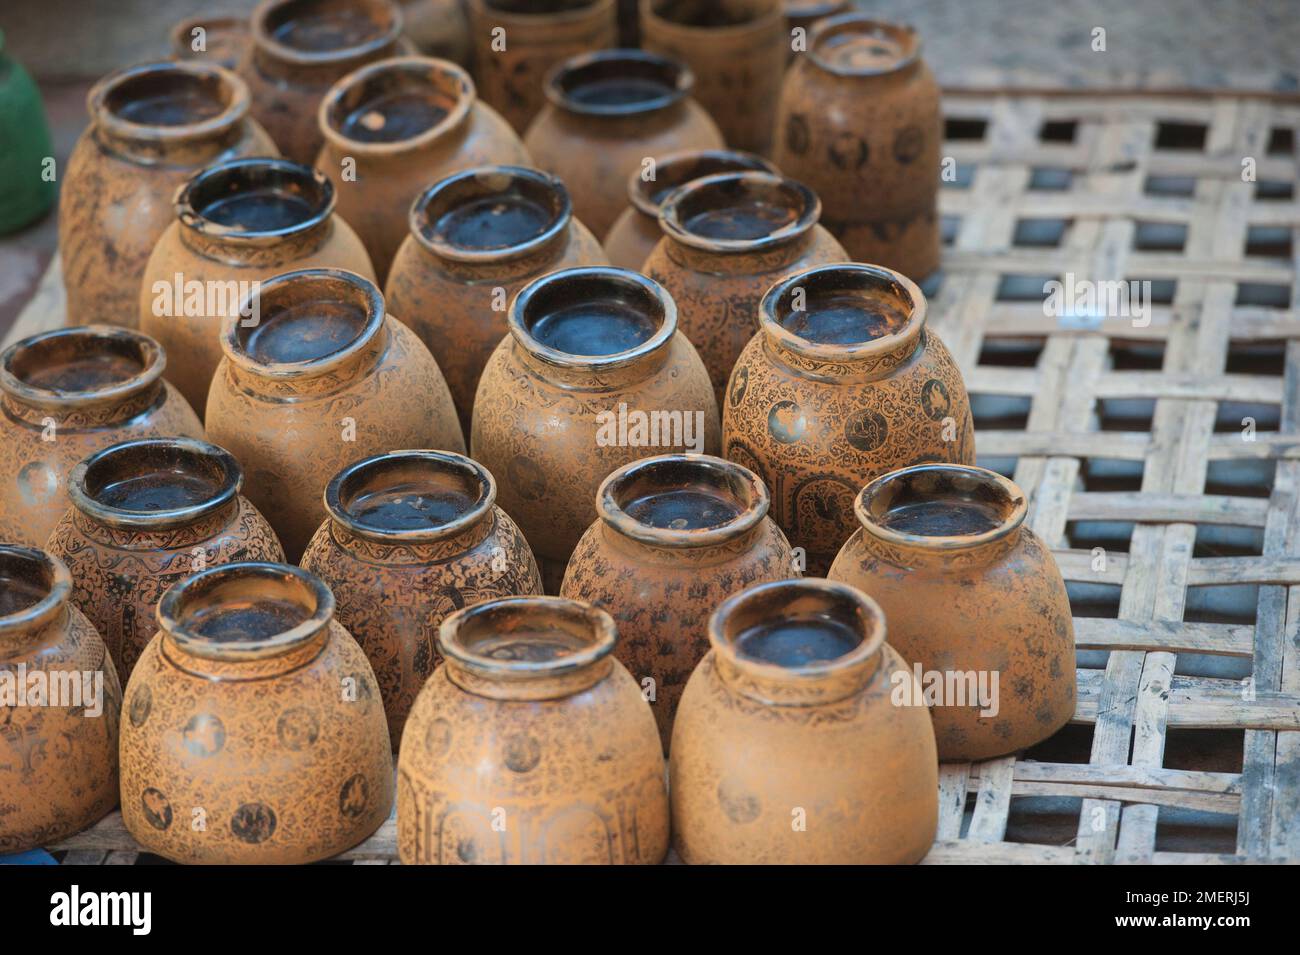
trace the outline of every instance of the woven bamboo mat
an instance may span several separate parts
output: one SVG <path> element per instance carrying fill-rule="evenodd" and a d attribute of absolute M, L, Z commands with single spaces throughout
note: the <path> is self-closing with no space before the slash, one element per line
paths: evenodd
<path fill-rule="evenodd" d="M 1222 863 L 1300 859 L 1300 411 L 1300 208 L 1296 154 L 1300 101 L 1240 96 L 1002 95 L 953 93 L 945 101 L 954 178 L 940 195 L 948 248 L 930 319 L 962 365 L 975 408 L 980 461 L 1013 477 L 1031 496 L 1030 524 L 1053 547 L 1071 592 L 1080 662 L 1076 721 L 1046 744 L 1018 757 L 941 767 L 940 831 L 928 863 Z M 1075 282 L 1148 280 L 1153 304 L 1143 317 L 1051 312 L 1043 304 L 1046 280 Z M 130 863 L 137 854 L 116 813 L 55 849 L 69 849 L 65 862 Z M 22 335 L 62 321 L 58 276 L 49 279 L 13 334 Z M 396 855 L 393 820 L 344 859 L 382 863 Z"/>

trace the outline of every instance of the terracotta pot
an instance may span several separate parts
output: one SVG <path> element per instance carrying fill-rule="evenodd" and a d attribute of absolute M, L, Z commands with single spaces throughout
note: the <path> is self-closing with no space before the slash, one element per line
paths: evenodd
<path fill-rule="evenodd" d="M 716 406 L 705 368 L 688 340 L 677 329 L 676 309 L 670 296 L 657 284 L 634 272 L 591 267 L 556 272 L 532 282 L 515 297 L 509 314 L 510 332 L 488 361 L 476 396 L 471 439 L 473 457 L 500 478 L 500 504 L 520 525 L 539 558 L 548 592 L 556 592 L 572 550 L 596 516 L 594 502 L 598 488 L 610 472 L 659 448 L 715 453 L 719 443 Z"/>
<path fill-rule="evenodd" d="M 402 12 L 405 38 L 411 42 L 420 54 L 450 60 L 468 68 L 473 58 L 473 44 L 464 0 L 398 0 Z"/>
<path fill-rule="evenodd" d="M 335 593 L 338 619 L 360 643 L 376 672 L 395 749 L 413 702 L 435 666 L 442 662 L 434 643 L 441 620 L 455 610 L 501 596 L 542 593 L 542 581 L 533 554 L 517 525 L 495 504 L 496 484 L 490 472 L 463 455 L 434 451 L 398 451 L 358 461 L 336 475 L 325 490 L 325 504 L 329 517 L 309 543 L 300 565 L 321 577 Z"/>
<path fill-rule="evenodd" d="M 934 841 L 938 814 L 938 771 L 933 727 L 925 706 L 896 706 L 893 696 L 916 681 L 898 654 L 886 642 L 885 617 L 873 599 L 847 585 L 816 579 L 760 584 L 726 600 L 708 621 L 709 652 L 691 677 L 679 706 L 671 747 L 670 768 L 674 848 L 690 864 L 906 864 L 921 861 Z"/>
<path fill-rule="evenodd" d="M 221 358 L 220 331 L 225 317 L 239 308 L 260 282 L 291 269 L 333 267 L 353 271 L 373 281 L 375 277 L 367 253 L 353 230 L 334 212 L 334 187 L 322 173 L 282 159 L 251 158 L 230 161 L 207 168 L 181 188 L 175 204 L 176 218 L 161 237 L 145 268 L 139 299 L 140 328 L 157 339 L 169 356 L 168 377 L 201 416 L 205 413 L 209 386 Z"/>
<path fill-rule="evenodd" d="M 726 172 L 751 171 L 777 172 L 776 168 L 766 160 L 754 154 L 728 150 L 701 150 L 675 153 L 657 159 L 651 171 L 639 167 L 629 179 L 627 191 L 630 203 L 619 216 L 605 237 L 603 243 L 612 263 L 618 267 L 639 271 L 654 248 L 664 236 L 658 219 L 662 202 L 677 188 L 697 179 Z"/>
<path fill-rule="evenodd" d="M 204 429 L 184 398 L 161 378 L 167 359 L 155 341 L 139 333 L 108 326 L 78 326 L 42 333 L 19 341 L 0 354 L 0 405 L 5 413 L 0 418 L 0 541 L 42 546 L 68 505 L 67 478 L 74 466 L 90 453 L 116 443 L 138 437 L 173 436 L 204 438 Z"/>
<path fill-rule="evenodd" d="M 621 635 L 616 654 L 641 687 L 655 715 L 663 747 L 667 751 L 678 701 L 691 673 L 708 650 L 705 626 L 709 616 L 723 599 L 751 585 L 798 576 L 789 542 L 768 516 L 768 491 L 751 471 L 719 458 L 685 453 L 645 458 L 619 468 L 602 483 L 596 502 L 600 518 L 585 532 L 568 564 L 560 595 L 596 605 L 613 615 Z"/>
<path fill-rule="evenodd" d="M 635 682 L 611 653 L 618 635 L 613 621 L 605 612 L 581 603 L 545 597 L 515 597 L 491 601 L 456 612 L 441 624 L 439 644 L 446 661 L 427 682 L 412 710 L 398 762 L 398 849 L 402 864 L 581 864 L 660 863 L 668 847 L 668 809 L 663 758 L 652 715 Z"/>
<path fill-rule="evenodd" d="M 724 414 L 724 455 L 756 471 L 773 495 L 772 515 L 795 546 L 804 550 L 809 574 L 824 574 L 841 545 L 857 527 L 852 504 L 862 486 L 879 475 L 909 464 L 931 462 L 974 463 L 975 443 L 968 396 L 959 368 L 937 335 L 925 328 L 927 303 L 917 286 L 901 275 L 876 266 L 849 264 L 823 266 L 786 277 L 765 294 L 759 307 L 760 331 L 743 351 L 730 378 Z"/>
<path fill-rule="evenodd" d="M 249 562 L 208 569 L 167 590 L 158 607 L 159 632 L 147 646 L 128 682 L 121 745 L 121 798 L 123 823 L 143 849 L 176 862 L 208 864 L 300 864 L 331 857 L 365 840 L 388 817 L 393 801 L 393 762 L 380 695 L 371 667 L 354 639 L 333 619 L 334 601 L 327 585 L 304 570 L 280 564 Z"/>
<path fill-rule="evenodd" d="M 224 357 L 210 388 L 208 408 L 209 432 L 213 441 L 232 451 L 251 478 L 246 495 L 273 525 L 289 559 L 296 561 L 325 516 L 322 493 L 338 470 L 359 458 L 406 446 L 464 451 L 464 442 L 447 387 L 434 359 L 409 329 L 385 314 L 384 298 L 373 284 L 351 272 L 321 269 L 286 273 L 261 284 L 259 323 L 249 328 L 238 315 L 227 319 L 222 334 Z"/>
<path fill-rule="evenodd" d="M 774 158 L 784 172 L 816 190 L 828 212 L 824 221 L 856 261 L 877 263 L 896 270 L 920 283 L 940 266 L 940 225 L 937 209 L 942 133 L 939 86 L 920 56 L 920 41 L 910 27 L 877 22 L 862 14 L 848 14 L 821 21 L 811 35 L 808 52 L 797 57 L 781 91 Z"/>
<path fill-rule="evenodd" d="M 853 7 L 851 0 L 784 0 L 783 7 L 786 25 L 786 36 L 791 38 L 788 60 L 792 60 L 801 53 L 807 52 L 807 43 L 814 25 L 821 20 L 851 11 Z M 794 47 L 794 32 L 797 28 L 804 31 L 802 38 L 804 45 L 803 49 L 796 51 Z"/>
<path fill-rule="evenodd" d="M 123 685 L 156 629 L 155 613 L 160 597 L 169 587 L 208 566 L 246 560 L 283 561 L 283 552 L 268 522 L 240 493 L 243 475 L 238 463 L 227 451 L 208 443 L 187 438 L 155 438 L 130 440 L 94 453 L 73 468 L 67 486 L 72 505 L 53 530 L 46 548 L 67 563 L 74 580 L 73 601 L 94 625 L 109 646 Z"/>
<path fill-rule="evenodd" d="M 391 313 L 411 327 L 439 360 L 454 399 L 463 429 L 468 433 L 477 385 L 486 362 L 508 331 L 506 312 L 510 299 L 529 282 L 546 273 L 575 266 L 608 264 L 601 246 L 581 222 L 572 217 L 569 194 L 559 180 L 537 170 L 508 166 L 486 166 L 457 173 L 428 188 L 415 202 L 410 212 L 410 233 L 397 253 L 385 291 Z"/>
<path fill-rule="evenodd" d="M 251 17 L 252 42 L 238 68 L 252 93 L 253 113 L 290 160 L 310 166 L 314 163 L 324 141 L 317 119 L 319 105 L 334 82 L 362 66 L 404 53 L 399 40 L 404 25 L 401 12 L 392 0 L 264 0 Z M 338 170 L 321 168 L 332 174 Z"/>
<path fill-rule="evenodd" d="M 190 17 L 176 23 L 170 34 L 172 53 L 175 58 L 184 60 L 193 59 L 214 63 L 230 70 L 237 69 L 252 41 L 252 29 L 248 16 L 212 14 Z"/>
<path fill-rule="evenodd" d="M 765 172 L 722 173 L 689 183 L 664 200 L 660 222 L 665 237 L 645 261 L 642 271 L 666 287 L 678 303 L 680 328 L 697 347 L 709 371 L 720 407 L 724 401 L 728 378 L 742 350 L 753 336 L 759 301 L 775 281 L 791 273 L 826 264 L 847 262 L 847 252 L 818 222 L 822 205 L 805 185 Z"/>
<path fill-rule="evenodd" d="M 928 686 L 954 688 L 931 703 L 940 760 L 983 760 L 1018 751 L 1043 741 L 1068 722 L 1075 712 L 1075 647 L 1070 606 L 1062 576 L 1049 550 L 1024 522 L 1027 510 L 1025 494 L 1011 481 L 983 468 L 927 464 L 891 472 L 866 486 L 855 503 L 860 526 L 833 563 L 829 576 L 869 591 L 886 612 L 891 643 Z M 964 678 L 954 686 L 954 673 Z"/>
<path fill-rule="evenodd" d="M 77 141 L 63 175 L 59 214 L 59 242 L 68 312 L 73 321 L 88 319 L 132 328 L 137 324 L 141 279 L 152 249 L 173 219 L 175 191 L 187 180 L 210 163 L 241 156 L 276 154 L 275 146 L 260 126 L 249 118 L 249 90 L 236 75 L 214 64 L 196 61 L 167 61 L 132 67 L 112 73 L 93 86 L 87 98 L 92 123 Z"/>
<path fill-rule="evenodd" d="M 408 57 L 384 61 L 350 74 L 333 87 L 320 107 L 319 120 L 327 141 L 316 164 L 335 180 L 339 196 L 339 211 L 361 236 L 381 280 L 386 278 L 392 260 L 408 233 L 411 204 L 427 186 L 456 171 L 486 164 L 531 165 L 531 159 L 516 135 L 495 111 L 477 100 L 473 83 L 463 69 L 447 61 Z M 354 178 L 339 173 L 349 159 L 354 165 Z"/>
<path fill-rule="evenodd" d="M 94 824 L 111 810 L 118 802 L 118 739 L 122 694 L 115 667 L 101 636 L 69 600 L 73 582 L 64 564 L 44 551 L 0 544 L 0 855 L 51 845 Z"/>
<path fill-rule="evenodd" d="M 653 54 L 632 50 L 611 50 L 577 56 L 553 68 L 546 81 L 547 104 L 529 128 L 524 140 L 538 167 L 559 176 L 570 188 L 576 214 L 597 236 L 606 234 L 626 204 L 628 178 L 643 167 L 648 158 L 683 150 L 721 149 L 726 144 L 711 117 L 689 96 L 695 77 L 683 64 Z"/>

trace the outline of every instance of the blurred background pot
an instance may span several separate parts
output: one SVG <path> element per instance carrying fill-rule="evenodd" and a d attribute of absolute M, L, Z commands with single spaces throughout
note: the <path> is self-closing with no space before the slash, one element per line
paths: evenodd
<path fill-rule="evenodd" d="M 134 328 L 138 322 L 140 285 L 148 258 L 174 216 L 175 191 L 203 167 L 231 157 L 276 154 L 276 148 L 264 130 L 249 117 L 249 90 L 236 75 L 214 64 L 191 60 L 151 63 L 116 71 L 98 82 L 87 96 L 91 122 L 73 149 L 64 175 L 59 211 L 59 242 L 69 322 L 97 321 Z"/>
<path fill-rule="evenodd" d="M 384 702 L 392 743 L 397 749 L 408 714 L 418 692 L 441 659 L 434 644 L 439 625 L 453 611 L 501 596 L 542 593 L 541 577 L 528 543 L 513 521 L 495 503 L 496 485 L 488 471 L 465 456 L 446 452 L 413 450 L 379 455 L 352 464 L 335 476 L 325 490 L 327 518 L 310 542 L 300 564 L 330 585 L 337 603 L 336 617 L 361 645 L 375 671 Z"/>
<path fill-rule="evenodd" d="M 398 761 L 398 850 L 403 864 L 653 864 L 662 861 L 668 847 L 668 809 L 663 758 L 654 720 L 637 684 L 612 654 L 618 634 L 609 614 L 584 604 L 548 597 L 516 597 L 492 601 L 454 613 L 441 625 L 439 643 L 446 661 L 430 678 L 413 707 Z M 503 830 L 497 822 L 502 812 L 509 823 Z"/>
<path fill-rule="evenodd" d="M 205 413 L 208 388 L 222 356 L 220 345 L 221 325 L 260 282 L 291 269 L 331 267 L 349 270 L 373 281 L 375 277 L 367 253 L 353 230 L 334 211 L 334 186 L 322 173 L 283 159 L 247 157 L 210 166 L 183 186 L 175 201 L 175 221 L 166 229 L 147 262 L 140 291 L 140 329 L 160 341 L 169 356 L 168 376 L 201 417 Z M 197 314 L 190 309 L 191 289 L 199 289 Z M 220 289 L 222 302 L 207 292 Z"/>
<path fill-rule="evenodd" d="M 128 683 L 121 746 L 121 795 L 123 823 L 143 849 L 175 862 L 210 864 L 300 864 L 331 857 L 364 841 L 389 815 L 393 800 L 393 761 L 383 709 L 374 675 L 359 645 L 333 618 L 334 602 L 329 590 L 318 578 L 298 568 L 272 563 L 236 563 L 198 573 L 164 593 L 157 612 L 161 630 L 147 646 Z M 193 807 L 202 807 L 208 824 L 201 831 L 191 824 Z"/>
<path fill-rule="evenodd" d="M 249 17 L 240 15 L 215 13 L 187 18 L 175 24 L 170 35 L 173 56 L 178 59 L 194 59 L 214 63 L 227 69 L 236 70 L 245 55 L 252 40 L 252 31 Z"/>
<path fill-rule="evenodd" d="M 247 496 L 273 525 L 289 559 L 296 561 L 325 516 L 322 494 L 337 471 L 361 457 L 409 447 L 464 451 L 464 442 L 447 386 L 432 356 L 408 328 L 385 314 L 384 298 L 373 284 L 350 272 L 320 269 L 285 273 L 261 285 L 259 322 L 250 327 L 238 315 L 227 319 L 222 333 L 223 358 L 209 392 L 208 418 L 211 440 L 230 450 L 247 470 Z"/>
<path fill-rule="evenodd" d="M 707 618 L 725 598 L 753 584 L 798 576 L 791 548 L 781 530 L 767 517 L 769 494 L 752 471 L 714 456 L 679 454 L 644 458 L 615 470 L 601 485 L 596 504 L 600 518 L 586 531 L 569 562 L 559 595 L 593 604 L 609 612 L 618 626 L 620 639 L 615 654 L 649 698 L 666 752 L 671 738 L 673 718 L 688 677 L 708 650 Z"/>
<path fill-rule="evenodd" d="M 191 574 L 211 566 L 246 560 L 283 561 L 283 552 L 269 524 L 240 492 L 243 474 L 234 457 L 219 447 L 189 438 L 151 438 L 119 443 L 89 456 L 72 469 L 67 490 L 72 504 L 51 534 L 47 549 L 67 564 L 74 578 L 73 602 L 97 628 L 115 659 L 124 685 L 138 657 L 157 630 L 155 611 L 162 593 Z"/>
<path fill-rule="evenodd" d="M 0 235 L 15 231 L 41 217 L 55 201 L 56 189 L 53 170 L 46 171 L 45 164 L 55 155 L 39 90 L 22 65 L 4 52 L 4 34 L 0 29 L 0 143 L 4 144 L 0 152 Z"/>
<path fill-rule="evenodd" d="M 51 845 L 100 821 L 118 802 L 118 739 L 122 694 L 113 660 L 96 630 L 70 601 L 72 581 L 64 563 L 43 551 L 4 544 L 0 546 L 0 680 L 9 684 L 15 694 L 26 691 L 29 678 L 39 672 L 80 697 L 81 705 L 41 705 L 22 699 L 3 703 L 0 742 L 0 826 L 0 855 Z"/>
<path fill-rule="evenodd" d="M 398 0 L 402 12 L 404 35 L 422 54 L 455 62 L 466 67 L 470 66 L 474 54 L 465 0 Z"/>
<path fill-rule="evenodd" d="M 938 768 L 931 719 L 925 705 L 899 706 L 892 699 L 898 685 L 916 680 L 886 641 L 886 618 L 874 600 L 854 588 L 824 580 L 807 579 L 758 585 L 726 600 L 708 622 L 710 651 L 692 675 L 679 706 L 672 740 L 670 768 L 674 847 L 690 864 L 905 864 L 919 862 L 930 849 L 938 824 Z M 803 828 L 791 824 L 794 809 L 802 810 Z"/>
<path fill-rule="evenodd" d="M 1075 649 L 1070 605 L 1060 571 L 1050 551 L 1024 522 L 1028 506 L 1023 492 L 1011 481 L 983 468 L 925 464 L 892 472 L 866 486 L 855 504 L 861 527 L 847 542 L 830 569 L 830 576 L 867 591 L 879 602 L 889 622 L 889 641 L 909 664 L 918 664 L 923 672 L 978 674 L 977 692 L 962 700 L 944 699 L 931 709 L 941 761 L 980 761 L 1021 750 L 1045 740 L 1068 722 L 1075 712 Z"/>
<path fill-rule="evenodd" d="M 756 471 L 773 494 L 772 515 L 794 545 L 805 549 L 809 574 L 823 574 L 840 547 L 857 527 L 852 505 L 861 487 L 877 476 L 910 464 L 929 462 L 974 463 L 975 441 L 968 396 L 959 368 L 939 338 L 925 328 L 927 303 L 918 287 L 900 274 L 868 264 L 827 265 L 790 275 L 768 290 L 759 307 L 760 330 L 741 353 L 730 379 L 724 413 L 724 455 Z"/>
<path fill-rule="evenodd" d="M 182 396 L 161 378 L 167 359 L 157 343 L 143 334 L 109 326 L 78 326 L 39 334 L 19 341 L 0 354 L 0 404 L 5 412 L 0 419 L 0 541 L 43 546 L 68 505 L 67 478 L 74 466 L 91 453 L 121 441 L 139 437 L 174 436 L 203 439 L 205 430 Z"/>

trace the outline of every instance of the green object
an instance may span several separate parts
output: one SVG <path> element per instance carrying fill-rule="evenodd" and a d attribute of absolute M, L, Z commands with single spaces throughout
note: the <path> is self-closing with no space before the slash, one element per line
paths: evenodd
<path fill-rule="evenodd" d="M 15 231 L 43 215 L 54 203 L 56 192 L 53 167 L 45 162 L 54 155 L 49 130 L 39 90 L 26 70 L 4 52 L 4 35 L 0 31 L 0 235 Z"/>

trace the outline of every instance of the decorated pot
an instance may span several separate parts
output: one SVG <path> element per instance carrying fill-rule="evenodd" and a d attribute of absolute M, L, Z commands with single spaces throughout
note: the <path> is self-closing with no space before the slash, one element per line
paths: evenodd
<path fill-rule="evenodd" d="M 773 495 L 772 516 L 805 557 L 809 574 L 824 574 L 839 548 L 858 526 L 852 506 L 860 488 L 878 475 L 912 464 L 929 462 L 974 463 L 975 445 L 969 401 L 959 368 L 937 335 L 925 328 L 927 303 L 917 285 L 901 275 L 876 266 L 849 264 L 823 266 L 788 276 L 768 290 L 759 307 L 760 330 L 740 355 L 730 378 L 724 412 L 724 456 L 755 470 Z"/>
<path fill-rule="evenodd" d="M 530 548 L 516 524 L 495 504 L 496 482 L 485 468 L 463 455 L 437 451 L 410 450 L 374 456 L 348 466 L 333 478 L 324 492 L 328 517 L 310 542 L 300 564 L 330 585 L 337 603 L 336 617 L 361 644 L 377 675 L 394 748 L 398 746 L 408 714 L 418 692 L 441 659 L 434 644 L 439 625 L 453 611 L 501 596 L 542 593 L 540 574 Z"/>
<path fill-rule="evenodd" d="M 300 864 L 324 859 L 357 845 L 375 831 L 389 815 L 393 801 L 393 761 L 380 693 L 370 666 L 356 641 L 333 619 L 334 601 L 327 585 L 304 570 L 280 564 L 249 562 L 210 568 L 175 585 L 164 594 L 157 610 L 160 628 L 137 663 L 126 690 L 121 746 L 121 801 L 123 824 L 143 849 L 175 862 L 209 864 Z"/>
<path fill-rule="evenodd" d="M 618 45 L 616 0 L 469 0 L 475 46 L 475 75 L 481 95 L 522 134 L 545 103 L 545 76 L 555 64 L 575 55 Z"/>
<path fill-rule="evenodd" d="M 411 204 L 427 186 L 459 170 L 487 164 L 531 165 L 530 157 L 515 133 L 493 109 L 478 101 L 469 73 L 449 61 L 407 56 L 374 64 L 343 77 L 331 90 L 320 106 L 319 121 L 326 140 L 316 165 L 336 182 L 339 212 L 360 234 L 381 280 L 386 278 L 393 258 L 409 231 Z"/>
<path fill-rule="evenodd" d="M 643 48 L 686 62 L 698 79 L 696 95 L 702 106 L 716 119 L 728 146 L 764 154 L 771 152 L 774 117 L 790 43 L 780 0 L 642 0 L 640 9 Z"/>
<path fill-rule="evenodd" d="M 264 0 L 251 16 L 252 40 L 238 68 L 252 93 L 253 113 L 288 158 L 308 166 L 313 164 L 324 142 L 317 118 L 319 104 L 333 83 L 359 67 L 406 52 L 400 41 L 403 25 L 402 13 L 391 0 Z"/>
<path fill-rule="evenodd" d="M 612 50 L 580 55 L 557 65 L 548 75 L 545 88 L 548 102 L 528 129 L 524 140 L 538 167 L 559 176 L 571 190 L 576 214 L 596 235 L 605 235 L 626 204 L 627 178 L 658 156 L 682 150 L 722 149 L 725 145 L 721 132 L 705 110 L 690 97 L 695 77 L 683 64 L 655 54 L 633 50 Z"/>
<path fill-rule="evenodd" d="M 411 42 L 420 54 L 450 60 L 468 68 L 473 58 L 473 46 L 465 0 L 397 0 L 402 12 L 405 38 Z"/>
<path fill-rule="evenodd" d="M 337 471 L 359 458 L 406 446 L 464 451 L 464 442 L 446 384 L 432 356 L 407 327 L 386 315 L 383 297 L 372 283 L 351 272 L 320 269 L 285 273 L 260 285 L 260 318 L 255 325 L 237 315 L 226 319 L 221 342 L 224 354 L 208 395 L 208 429 L 213 441 L 228 449 L 243 464 L 249 479 L 247 496 L 272 524 L 290 560 L 297 560 L 326 515 L 322 495 Z"/>
<path fill-rule="evenodd" d="M 798 576 L 789 542 L 767 514 L 769 503 L 768 491 L 751 471 L 719 458 L 686 453 L 643 458 L 619 468 L 602 483 L 596 502 L 599 519 L 587 530 L 570 559 L 560 595 L 590 603 L 611 613 L 621 634 L 615 653 L 641 687 L 654 712 L 665 752 L 671 738 L 673 719 L 687 679 L 709 649 L 705 626 L 712 611 L 727 597 L 751 585 Z"/>
<path fill-rule="evenodd" d="M 539 558 L 548 594 L 556 591 L 573 548 L 596 517 L 595 496 L 603 480 L 617 467 L 662 449 L 715 453 L 718 446 L 717 410 L 706 369 L 689 341 L 677 329 L 676 307 L 663 287 L 639 274 L 602 266 L 554 272 L 529 284 L 514 298 L 509 315 L 510 332 L 489 359 L 476 396 L 471 437 L 472 456 L 500 479 L 499 504 L 518 522 Z"/>
<path fill-rule="evenodd" d="M 175 24 L 170 34 L 172 54 L 176 59 L 196 59 L 214 63 L 230 70 L 237 69 L 252 41 L 252 30 L 249 18 L 244 16 L 214 14 L 189 17 Z"/>
<path fill-rule="evenodd" d="M 118 803 L 118 737 L 122 695 L 115 666 L 101 636 L 71 602 L 72 580 L 66 567 L 59 559 L 39 550 L 0 543 L 0 856 L 49 846 L 96 823 Z"/>
<path fill-rule="evenodd" d="M 94 453 L 73 467 L 67 487 L 72 504 L 52 532 L 46 549 L 66 562 L 74 579 L 73 602 L 87 616 L 109 646 L 123 685 L 142 651 L 156 631 L 156 607 L 161 596 L 170 586 L 209 566 L 248 560 L 283 561 L 283 552 L 269 524 L 240 492 L 243 474 L 234 457 L 219 447 L 189 438 L 149 438 L 123 442 Z"/>
<path fill-rule="evenodd" d="M 924 858 L 934 840 L 938 815 L 938 769 L 933 726 L 925 706 L 896 704 L 900 690 L 919 689 L 901 657 L 886 642 L 886 618 L 874 600 L 855 588 L 819 578 L 761 584 L 727 599 L 712 616 L 707 629 L 711 649 L 691 677 L 677 711 L 670 756 L 673 839 L 677 852 L 689 864 L 910 864 Z"/>
<path fill-rule="evenodd" d="M 70 321 L 94 321 L 134 328 L 138 321 L 140 286 L 150 253 L 174 217 L 175 192 L 200 169 L 225 159 L 253 155 L 276 155 L 276 148 L 264 130 L 249 117 L 249 90 L 236 75 L 213 63 L 190 60 L 151 63 L 115 71 L 92 87 L 87 100 L 92 123 L 77 141 L 63 175 L 59 208 L 59 244 Z"/>
<path fill-rule="evenodd" d="M 329 267 L 349 270 L 372 280 L 375 276 L 366 251 L 352 229 L 334 211 L 334 185 L 320 172 L 282 159 L 250 158 L 227 161 L 207 168 L 182 187 L 175 202 L 175 220 L 162 235 L 146 266 L 139 296 L 140 328 L 164 346 L 169 357 L 168 377 L 201 416 L 205 413 L 208 388 L 221 358 L 220 337 L 222 323 L 267 279 L 291 269 Z"/>
<path fill-rule="evenodd" d="M 796 56 L 781 91 L 774 158 L 784 173 L 809 185 L 820 197 L 827 211 L 824 222 L 856 261 L 876 263 L 897 270 L 920 284 L 940 266 L 940 224 L 937 210 L 942 132 L 939 86 L 920 56 L 920 40 L 910 27 L 878 22 L 863 14 L 851 13 L 820 21 L 811 33 L 808 52 Z"/>
<path fill-rule="evenodd" d="M 739 355 L 754 334 L 759 301 L 778 278 L 824 264 L 847 262 L 847 253 L 818 222 L 822 208 L 816 196 L 803 184 L 765 172 L 733 172 L 710 176 L 689 183 L 670 195 L 661 206 L 660 221 L 664 237 L 642 266 L 643 272 L 668 288 L 678 306 L 680 328 L 696 346 L 707 366 L 721 408 L 729 376 Z"/>
<path fill-rule="evenodd" d="M 155 341 L 139 333 L 100 324 L 53 330 L 21 340 L 0 353 L 0 486 L 0 541 L 43 546 L 68 504 L 68 474 L 87 455 L 121 441 L 142 437 L 175 436 L 203 439 L 204 427 L 181 395 L 161 378 L 167 359 Z"/>
<path fill-rule="evenodd" d="M 889 641 L 915 670 L 931 707 L 940 760 L 984 760 L 1018 751 L 1047 739 L 1074 715 L 1076 686 L 1073 625 L 1066 589 L 1055 560 L 1040 538 L 1024 523 L 1027 507 L 1024 492 L 1005 477 L 981 468 L 931 464 L 911 467 L 886 474 L 865 487 L 855 503 L 861 527 L 847 542 L 831 567 L 830 576 L 867 591 L 879 602 L 889 621 Z"/>
<path fill-rule="evenodd" d="M 446 661 L 429 679 L 413 707 L 398 759 L 398 851 L 403 864 L 651 864 L 661 862 L 668 848 L 668 811 L 663 757 L 653 717 L 634 680 L 612 654 L 617 637 L 614 621 L 602 610 L 572 601 L 536 596 L 503 598 L 458 611 L 442 623 L 438 640 Z"/>

